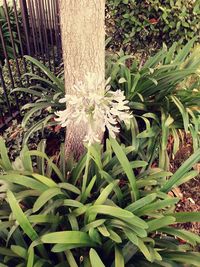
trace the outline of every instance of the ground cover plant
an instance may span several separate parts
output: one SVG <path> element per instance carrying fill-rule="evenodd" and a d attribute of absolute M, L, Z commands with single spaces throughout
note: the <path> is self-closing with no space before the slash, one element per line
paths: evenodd
<path fill-rule="evenodd" d="M 107 0 L 107 34 L 113 39 L 110 43 L 110 47 L 116 49 L 122 48 L 129 51 L 135 52 L 142 49 L 148 54 L 153 51 L 159 49 L 164 43 L 170 46 L 175 42 L 178 42 L 179 46 L 183 45 L 188 41 L 197 36 L 199 37 L 200 29 L 199 15 L 200 13 L 200 4 L 198 0 L 194 1 L 186 0 L 177 1 L 171 0 L 164 1 L 160 0 L 159 1 L 149 0 L 142 1 L 134 0 L 136 1 L 128 0 Z"/>
<path fill-rule="evenodd" d="M 176 53 L 176 42 L 170 49 L 164 48 L 154 56 L 149 58 L 143 66 L 140 66 L 136 59 L 127 66 L 126 61 L 132 58 L 122 54 L 111 56 L 111 61 L 108 60 L 108 72 L 112 79 L 111 82 L 113 89 L 119 88 L 125 91 L 126 98 L 130 101 L 129 105 L 134 115 L 134 119 L 130 128 L 130 133 L 123 136 L 127 143 L 134 144 L 136 152 L 143 153 L 144 148 L 150 151 L 148 161 L 151 157 L 151 164 L 158 157 L 158 165 L 164 169 L 169 170 L 169 160 L 167 148 L 169 137 L 173 136 L 173 147 L 172 156 L 176 154 L 179 149 L 181 135 L 180 130 L 185 130 L 186 133 L 190 132 L 193 138 L 193 149 L 196 150 L 199 146 L 199 81 L 199 70 L 200 66 L 199 53 L 199 47 L 192 48 L 195 40 L 191 40 L 183 49 Z M 187 84 L 187 80 L 192 77 L 197 77 L 191 83 Z"/>
<path fill-rule="evenodd" d="M 79 162 L 68 171 L 66 176 L 66 167 L 61 146 L 59 165 L 55 165 L 52 160 L 44 152 L 44 141 L 40 143 L 38 150 L 30 151 L 25 147 L 22 152 L 17 164 L 12 164 L 8 158 L 4 141 L 0 139 L 1 152 L 0 165 L 3 173 L 0 177 L 1 185 L 0 189 L 2 200 L 1 204 L 2 210 L 1 215 L 0 260 L 3 266 L 52 266 L 119 266 L 161 266 L 199 266 L 199 253 L 193 251 L 195 246 L 200 243 L 199 236 L 184 230 L 175 229 L 172 225 L 178 222 L 199 221 L 200 213 L 174 213 L 174 205 L 179 200 L 167 194 L 173 187 L 183 182 L 185 177 L 189 175 L 193 164 L 200 159 L 199 150 L 186 161 L 175 174 L 167 173 L 163 169 L 152 168 L 147 171 L 145 167 L 148 163 L 141 160 L 134 160 L 132 146 L 126 147 L 120 144 L 113 138 L 107 139 L 106 148 L 103 152 L 101 145 L 92 146 Z M 36 157 L 37 165 L 33 170 L 31 157 Z M 170 179 L 166 180 L 167 175 Z"/>

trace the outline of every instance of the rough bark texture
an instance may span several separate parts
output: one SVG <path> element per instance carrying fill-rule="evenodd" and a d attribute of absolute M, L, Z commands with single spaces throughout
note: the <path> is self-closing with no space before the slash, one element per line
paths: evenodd
<path fill-rule="evenodd" d="M 105 0 L 60 0 L 61 23 L 62 39 L 63 54 L 65 69 L 65 87 L 67 93 L 71 93 L 71 87 L 79 81 L 84 81 L 85 75 L 89 72 L 97 74 L 100 80 L 105 81 L 105 28 L 104 24 L 105 4 Z M 87 130 L 85 125 L 82 122 L 79 126 L 72 124 L 67 128 L 66 137 L 66 155 L 74 155 L 75 158 L 79 158 L 84 151 L 83 142 Z"/>

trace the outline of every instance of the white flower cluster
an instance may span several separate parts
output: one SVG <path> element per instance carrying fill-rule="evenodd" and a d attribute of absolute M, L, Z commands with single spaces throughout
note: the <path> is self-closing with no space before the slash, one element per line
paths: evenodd
<path fill-rule="evenodd" d="M 72 94 L 66 94 L 64 98 L 60 99 L 61 104 L 62 103 L 66 102 L 67 106 L 65 110 L 56 112 L 57 117 L 56 119 L 61 125 L 62 127 L 66 127 L 70 123 L 78 124 L 83 121 L 87 127 L 87 134 L 84 141 L 90 145 L 96 142 L 100 142 L 99 133 L 105 132 L 106 127 L 111 137 L 115 138 L 117 133 L 119 133 L 118 121 L 122 121 L 128 124 L 132 116 L 129 111 L 128 102 L 125 98 L 124 93 L 120 90 L 115 91 L 111 91 L 109 85 L 108 87 L 109 79 L 103 87 L 102 89 L 102 84 L 99 83 L 97 78 L 95 74 L 91 73 L 85 76 L 85 82 L 80 82 L 72 87 Z"/>

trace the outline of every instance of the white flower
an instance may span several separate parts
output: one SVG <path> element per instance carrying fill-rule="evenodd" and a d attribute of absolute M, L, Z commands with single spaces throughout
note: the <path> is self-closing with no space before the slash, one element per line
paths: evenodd
<path fill-rule="evenodd" d="M 94 73 L 88 73 L 85 78 L 85 82 L 80 82 L 73 86 L 72 90 L 73 94 L 66 94 L 64 98 L 60 99 L 61 104 L 66 102 L 67 107 L 65 110 L 56 112 L 57 117 L 56 121 L 60 123 L 62 127 L 66 127 L 69 123 L 73 123 L 78 124 L 83 121 L 87 128 L 87 133 L 84 140 L 86 142 L 90 145 L 96 142 L 100 142 L 99 132 L 103 132 L 107 129 L 111 137 L 115 138 L 120 129 L 118 126 L 118 122 L 122 121 L 128 123 L 132 116 L 130 113 L 129 107 L 127 106 L 128 102 L 125 97 L 123 92 L 120 90 L 115 91 L 110 91 L 109 80 L 102 86 L 102 82 L 99 81 L 97 77 Z"/>

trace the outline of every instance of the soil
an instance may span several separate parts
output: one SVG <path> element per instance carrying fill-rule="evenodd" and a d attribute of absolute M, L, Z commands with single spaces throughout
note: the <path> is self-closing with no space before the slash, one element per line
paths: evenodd
<path fill-rule="evenodd" d="M 180 189 L 183 195 L 183 197 L 179 203 L 177 205 L 176 211 L 179 212 L 179 211 L 190 212 L 200 212 L 200 177 L 196 177 L 198 178 L 195 178 L 189 182 L 184 184 L 180 187 Z M 192 223 L 188 222 L 190 223 L 180 224 L 177 226 L 180 227 L 200 235 L 200 222 L 196 222 Z"/>
<path fill-rule="evenodd" d="M 200 175 L 193 179 L 186 183 L 185 183 L 178 188 L 178 195 L 181 199 L 177 205 L 176 210 L 178 212 L 200 212 Z M 176 171 L 181 165 L 192 153 L 193 150 L 191 138 L 190 136 L 185 136 L 184 141 L 179 151 L 176 155 L 175 158 L 171 164 L 171 168 L 172 172 Z M 199 235 L 200 235 L 200 222 L 196 222 L 192 223 L 188 222 L 190 223 L 178 224 L 178 228 L 182 228 L 190 231 Z M 197 169 L 199 172 L 199 164 L 198 164 L 194 166 L 194 169 Z"/>

